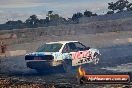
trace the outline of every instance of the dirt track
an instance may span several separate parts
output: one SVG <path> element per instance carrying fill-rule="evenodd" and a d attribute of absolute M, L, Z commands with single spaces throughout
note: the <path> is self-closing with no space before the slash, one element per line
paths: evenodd
<path fill-rule="evenodd" d="M 132 43 L 128 41 L 128 38 L 132 38 L 132 32 L 119 32 L 115 33 L 108 33 L 104 34 L 102 33 L 94 35 L 89 34 L 89 35 L 68 36 L 58 37 L 60 36 L 46 36 L 47 40 L 43 39 L 43 37 L 37 38 L 34 42 L 30 42 L 19 44 L 10 45 L 9 48 L 11 50 L 25 50 L 32 51 L 34 50 L 43 43 L 45 42 L 55 40 L 53 41 L 64 40 L 77 40 L 83 42 L 85 45 L 98 48 L 100 51 L 102 55 L 101 54 L 101 59 L 99 63 L 100 64 L 95 65 L 89 64 L 83 67 L 89 75 L 90 74 L 110 74 L 117 73 L 128 74 L 132 75 L 132 53 L 131 55 L 132 47 Z M 77 71 L 77 69 L 73 69 L 71 73 L 61 73 L 58 71 L 51 73 L 47 75 L 43 73 L 41 74 L 38 73 L 34 70 L 32 70 L 26 67 L 26 64 L 24 60 L 24 56 L 18 56 L 14 57 L 9 57 L 0 59 L 0 77 L 4 79 L 9 80 L 12 82 L 10 83 L 7 82 L 9 86 L 13 86 L 12 88 L 14 88 L 14 86 L 24 86 L 24 85 L 31 86 L 38 86 L 42 87 L 42 88 L 46 86 L 48 88 L 48 86 L 50 86 L 49 88 L 63 88 L 61 87 L 68 88 L 92 88 L 90 87 L 97 88 L 113 88 L 111 87 L 118 88 L 122 88 L 123 85 L 106 85 L 100 84 L 96 85 L 92 84 L 81 85 L 77 84 L 77 80 L 75 78 Z M 38 84 L 40 85 L 36 85 L 36 83 Z M 0 80 L 1 82 L 1 78 Z"/>
<path fill-rule="evenodd" d="M 1 60 L 0 65 L 0 69 L 1 77 L 10 79 L 15 80 L 14 83 L 15 85 L 20 84 L 24 82 L 25 84 L 35 83 L 40 83 L 48 85 L 49 83 L 50 87 L 52 84 L 57 88 L 60 86 L 61 86 L 60 88 L 63 86 L 66 86 L 63 88 L 72 88 L 70 87 L 77 88 L 75 87 L 81 88 L 79 87 L 85 88 L 93 86 L 96 88 L 100 88 L 104 86 L 100 84 L 101 85 L 86 84 L 88 85 L 78 85 L 76 79 L 75 80 L 75 75 L 77 71 L 77 69 L 74 69 L 70 74 L 62 73 L 58 73 L 58 71 L 54 73 L 49 74 L 51 75 L 41 74 L 38 73 L 34 70 L 30 70 L 32 69 L 27 68 L 24 60 L 24 56 L 18 56 L 16 57 L 10 57 L 2 59 Z M 132 57 L 131 53 L 132 49 L 132 45 L 130 44 L 128 45 L 120 45 L 113 47 L 100 48 L 101 54 L 102 54 L 101 59 L 99 64 L 95 65 L 90 64 L 85 66 L 84 67 L 87 73 L 94 74 L 106 74 L 117 73 L 128 74 L 128 73 L 132 75 L 132 68 L 131 70 L 132 64 Z M 108 87 L 105 88 L 111 88 L 112 85 L 104 85 Z M 117 85 L 120 86 L 122 85 Z M 16 81 L 18 82 L 15 82 Z"/>

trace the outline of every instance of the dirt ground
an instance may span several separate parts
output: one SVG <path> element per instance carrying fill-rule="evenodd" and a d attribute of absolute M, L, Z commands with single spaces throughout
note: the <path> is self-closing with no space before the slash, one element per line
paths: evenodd
<path fill-rule="evenodd" d="M 88 46 L 94 47 L 99 49 L 102 55 L 99 64 L 95 65 L 90 64 L 84 67 L 87 73 L 94 74 L 108 74 L 115 73 L 128 74 L 132 75 L 132 68 L 131 70 L 132 64 L 132 53 L 131 55 L 132 47 L 131 39 L 132 37 L 132 32 L 120 32 L 114 33 L 116 32 L 110 32 L 112 33 L 108 33 L 102 34 L 104 33 L 92 34 L 87 34 L 75 36 L 70 35 L 68 36 L 61 36 L 63 37 L 57 36 L 53 36 L 41 37 L 37 38 L 31 42 L 23 42 L 20 44 L 13 44 L 8 46 L 9 51 L 10 50 L 26 50 L 29 52 L 33 51 L 42 44 L 49 41 L 68 40 L 77 40 L 83 43 Z M 67 73 L 65 73 L 57 72 L 48 74 L 42 74 L 38 73 L 34 70 L 27 68 L 25 63 L 24 56 L 14 56 L 16 57 L 11 57 L 1 58 L 0 61 L 0 88 L 132 88 L 131 83 L 129 84 L 87 84 L 81 85 L 77 83 L 76 77 L 77 69 L 74 69 L 71 74 Z"/>

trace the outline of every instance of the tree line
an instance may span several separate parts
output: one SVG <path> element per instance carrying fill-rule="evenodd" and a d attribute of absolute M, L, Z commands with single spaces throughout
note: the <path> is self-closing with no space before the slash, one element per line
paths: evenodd
<path fill-rule="evenodd" d="M 131 3 L 127 0 L 119 0 L 115 2 L 108 3 L 108 7 L 109 11 L 108 10 L 107 14 L 119 13 L 125 11 L 132 11 L 132 3 Z"/>
<path fill-rule="evenodd" d="M 52 26 L 56 26 L 62 24 L 74 24 L 79 23 L 79 19 L 82 17 L 88 17 L 97 16 L 99 15 L 90 11 L 86 10 L 82 13 L 80 12 L 74 13 L 71 18 L 65 19 L 67 18 L 62 17 L 58 14 L 54 13 L 51 9 L 51 11 L 48 11 L 46 18 L 42 19 L 40 19 L 36 16 L 38 15 L 32 15 L 28 18 L 27 18 L 25 22 L 24 22 L 20 20 L 15 21 L 11 21 L 11 20 L 6 22 L 5 24 L 1 24 L 0 27 L 0 29 L 15 29 L 30 28 L 43 27 Z M 131 3 L 126 0 L 119 0 L 115 2 L 112 2 L 108 3 L 108 12 L 105 14 L 110 14 L 119 13 L 125 11 L 132 11 L 132 3 Z"/>

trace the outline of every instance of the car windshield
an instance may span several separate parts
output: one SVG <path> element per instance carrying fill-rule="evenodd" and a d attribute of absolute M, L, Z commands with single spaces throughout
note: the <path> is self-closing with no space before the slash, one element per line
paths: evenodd
<path fill-rule="evenodd" d="M 37 49 L 37 52 L 59 52 L 60 48 L 61 50 L 62 44 L 58 43 L 53 43 L 55 44 L 45 44 L 41 46 L 41 47 Z"/>

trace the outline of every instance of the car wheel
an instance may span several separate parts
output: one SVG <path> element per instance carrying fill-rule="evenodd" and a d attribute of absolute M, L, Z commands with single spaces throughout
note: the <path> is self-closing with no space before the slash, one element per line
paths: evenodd
<path fill-rule="evenodd" d="M 63 70 L 63 71 L 68 73 L 71 72 L 72 68 L 72 61 L 70 60 L 64 60 L 62 64 Z"/>

